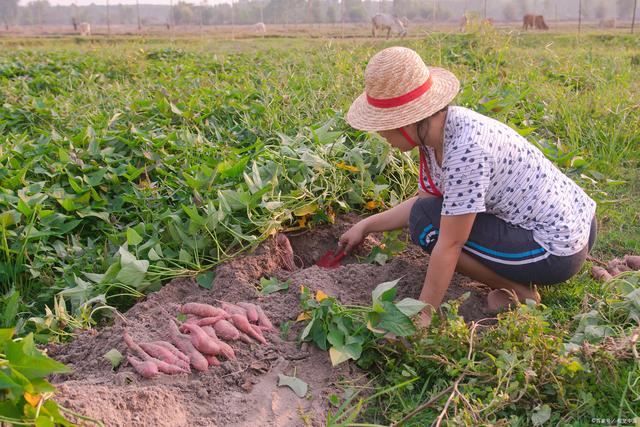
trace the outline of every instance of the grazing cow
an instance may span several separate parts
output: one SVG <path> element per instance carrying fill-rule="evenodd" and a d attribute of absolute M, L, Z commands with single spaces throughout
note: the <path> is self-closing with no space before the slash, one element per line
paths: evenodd
<path fill-rule="evenodd" d="M 81 37 L 82 36 L 90 36 L 91 34 L 91 29 L 90 24 L 86 22 L 83 22 L 79 24 L 79 29 Z"/>
<path fill-rule="evenodd" d="M 549 28 L 547 24 L 546 24 L 542 15 L 539 15 L 535 16 L 535 26 L 537 29 L 544 30 L 548 30 Z"/>
<path fill-rule="evenodd" d="M 263 22 L 259 22 L 255 24 L 254 23 L 253 27 L 256 33 L 263 34 L 267 33 L 266 32 L 266 26 Z"/>
<path fill-rule="evenodd" d="M 372 19 L 372 36 L 376 38 L 376 30 L 386 30 L 387 34 L 386 38 L 389 38 L 390 34 L 392 30 L 403 38 L 407 33 L 405 26 L 400 18 L 396 15 L 392 15 L 379 13 L 375 15 Z"/>
<path fill-rule="evenodd" d="M 523 17 L 523 30 L 527 30 L 529 28 L 534 28 L 536 16 L 532 14 L 525 14 Z"/>

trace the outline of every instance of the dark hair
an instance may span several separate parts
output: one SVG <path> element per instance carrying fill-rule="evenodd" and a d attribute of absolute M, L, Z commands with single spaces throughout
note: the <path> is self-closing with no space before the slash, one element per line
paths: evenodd
<path fill-rule="evenodd" d="M 448 109 L 448 105 L 447 105 L 435 113 L 417 122 L 417 131 L 418 141 L 421 146 L 426 146 L 426 144 L 423 139 L 423 133 L 422 129 L 423 125 L 427 124 L 426 132 L 428 132 L 428 122 L 430 118 L 442 112 L 446 112 Z"/>

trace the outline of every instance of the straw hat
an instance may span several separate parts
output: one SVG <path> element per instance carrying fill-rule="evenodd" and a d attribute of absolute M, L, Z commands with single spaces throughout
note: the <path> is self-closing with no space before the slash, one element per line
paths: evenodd
<path fill-rule="evenodd" d="M 419 121 L 437 112 L 449 104 L 458 93 L 460 85 L 458 79 L 450 72 L 441 68 L 427 66 L 416 52 L 408 48 L 400 47 L 390 47 L 379 52 L 371 58 L 365 70 L 365 91 L 352 104 L 347 114 L 346 120 L 354 128 L 367 131 L 379 131 L 399 128 Z"/>

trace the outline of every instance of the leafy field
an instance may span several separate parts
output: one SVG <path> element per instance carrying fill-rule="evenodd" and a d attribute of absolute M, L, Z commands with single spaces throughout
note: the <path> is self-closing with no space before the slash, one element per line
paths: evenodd
<path fill-rule="evenodd" d="M 206 269 L 255 245 L 276 230 L 312 226 L 349 210 L 368 212 L 393 205 L 415 191 L 416 159 L 393 152 L 379 138 L 350 129 L 341 117 L 360 90 L 367 58 L 390 43 L 361 40 L 264 39 L 231 41 L 194 39 L 144 40 L 123 38 L 114 42 L 0 41 L 0 245 L 1 327 L 14 327 L 20 336 L 32 331 L 40 342 L 59 340 L 112 314 L 112 307 L 124 309 L 174 276 L 195 275 L 206 288 L 211 282 Z M 361 420 L 386 424 L 399 420 L 442 390 L 442 397 L 406 422 L 421 426 L 436 419 L 447 404 L 450 423 L 527 425 L 545 422 L 587 424 L 594 418 L 631 418 L 640 416 L 640 366 L 628 337 L 640 322 L 639 275 L 628 274 L 614 286 L 595 283 L 585 270 L 566 284 L 542 291 L 544 307 L 526 307 L 504 316 L 497 327 L 475 339 L 476 330 L 455 318 L 435 325 L 431 334 L 414 339 L 413 351 L 391 350 L 384 362 L 376 365 L 375 388 L 383 394 L 361 407 L 352 397 L 333 419 L 339 424 L 357 413 Z M 640 251 L 640 114 L 639 105 L 640 39 L 631 36 L 591 35 L 587 36 L 492 34 L 479 33 L 462 35 L 435 34 L 426 39 L 401 42 L 419 52 L 427 63 L 447 67 L 459 76 L 463 89 L 455 102 L 511 124 L 587 190 L 598 203 L 599 236 L 593 256 L 604 259 Z M 581 345 L 586 340 L 592 351 L 570 356 L 563 343 Z"/>

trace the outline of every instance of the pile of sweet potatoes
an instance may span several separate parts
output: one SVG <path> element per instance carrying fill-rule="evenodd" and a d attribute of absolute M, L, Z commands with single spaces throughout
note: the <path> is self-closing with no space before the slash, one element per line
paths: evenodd
<path fill-rule="evenodd" d="M 625 255 L 623 259 L 616 258 L 601 266 L 593 266 L 591 270 L 592 276 L 597 280 L 604 282 L 611 280 L 614 277 L 623 272 L 634 270 L 636 271 L 640 270 L 640 256 L 636 255 Z"/>
<path fill-rule="evenodd" d="M 227 342 L 239 340 L 249 343 L 256 341 L 262 344 L 267 343 L 262 331 L 273 331 L 273 325 L 258 305 L 242 302 L 235 304 L 220 301 L 221 307 L 198 303 L 188 303 L 181 306 L 178 310 L 188 318 L 179 325 L 173 320 L 169 320 L 168 329 L 170 341 L 156 341 L 137 344 L 125 330 L 123 338 L 130 351 L 138 356 L 128 355 L 128 361 L 140 375 L 146 378 L 155 377 L 158 373 L 173 374 L 191 372 L 191 366 L 200 371 L 207 371 L 209 366 L 217 366 L 221 364 L 219 357 L 232 360 L 236 358 L 234 350 Z"/>

